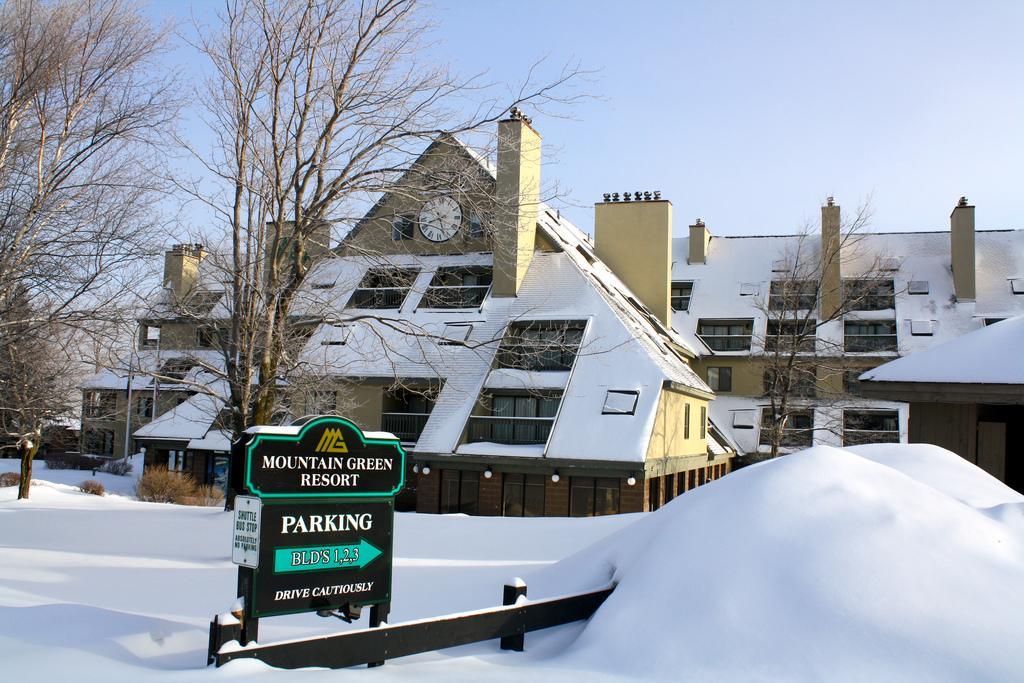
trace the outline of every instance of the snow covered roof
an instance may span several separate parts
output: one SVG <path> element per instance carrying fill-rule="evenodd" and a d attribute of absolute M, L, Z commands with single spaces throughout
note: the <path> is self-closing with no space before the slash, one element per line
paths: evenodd
<path fill-rule="evenodd" d="M 889 362 L 862 374 L 859 380 L 875 382 L 907 382 L 1024 385 L 1024 316 L 1018 316 L 982 328 L 935 346 Z"/>
<path fill-rule="evenodd" d="M 857 246 L 858 256 L 843 264 L 843 276 L 855 276 L 877 257 L 889 258 L 895 287 L 895 310 L 866 314 L 867 318 L 896 320 L 899 355 L 907 355 L 983 327 L 986 318 L 1002 318 L 1024 314 L 1024 296 L 1013 293 L 1013 281 L 1024 276 L 1024 230 L 977 231 L 976 236 L 976 301 L 955 300 L 950 262 L 950 232 L 865 233 Z M 672 280 L 694 282 L 688 311 L 674 311 L 673 328 L 704 355 L 745 355 L 749 352 L 710 352 L 696 334 L 699 319 L 754 319 L 754 352 L 759 351 L 757 336 L 764 334 L 766 319 L 758 305 L 767 294 L 771 281 L 781 276 L 773 271 L 776 263 L 793 251 L 802 236 L 776 235 L 772 236 L 711 236 L 706 264 L 688 264 L 689 238 L 674 238 Z M 843 334 L 841 321 L 822 326 L 818 336 L 841 345 Z M 816 234 L 803 239 L 818 240 Z"/>
<path fill-rule="evenodd" d="M 158 416 L 152 421 L 133 432 L 133 436 L 138 439 L 159 439 L 182 440 L 205 439 L 210 429 L 224 404 L 220 399 L 205 393 L 200 393 L 191 397 L 174 408 Z"/>

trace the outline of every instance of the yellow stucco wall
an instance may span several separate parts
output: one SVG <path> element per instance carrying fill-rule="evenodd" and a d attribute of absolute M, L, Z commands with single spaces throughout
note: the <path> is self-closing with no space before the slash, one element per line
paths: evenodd
<path fill-rule="evenodd" d="M 696 455 L 705 456 L 707 449 L 706 438 L 701 437 L 700 421 L 701 407 L 707 408 L 707 401 L 689 396 L 670 389 L 662 389 L 647 452 L 647 459 Z M 689 439 L 686 435 L 685 417 L 687 404 L 690 406 L 690 418 Z"/>

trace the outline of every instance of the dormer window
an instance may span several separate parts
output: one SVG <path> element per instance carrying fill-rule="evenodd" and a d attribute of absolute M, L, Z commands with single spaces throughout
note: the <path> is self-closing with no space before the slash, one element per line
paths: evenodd
<path fill-rule="evenodd" d="M 157 373 L 163 381 L 183 381 L 188 373 L 196 365 L 194 361 L 186 358 L 176 358 L 166 361 Z"/>
<path fill-rule="evenodd" d="M 388 268 L 371 268 L 362 279 L 358 288 L 354 290 L 347 307 L 351 308 L 372 309 L 400 309 L 418 273 L 416 269 Z"/>
<path fill-rule="evenodd" d="M 498 350 L 497 361 L 499 367 L 535 371 L 565 371 L 572 367 L 582 341 L 585 325 L 584 321 L 533 321 L 514 323 L 510 325 Z"/>
<path fill-rule="evenodd" d="M 751 343 L 753 319 L 723 320 L 711 320 L 701 319 L 698 324 L 698 335 L 712 351 L 750 351 Z"/>
<path fill-rule="evenodd" d="M 688 311 L 692 295 L 693 285 L 693 281 L 676 281 L 671 283 L 671 306 L 673 310 L 680 311 Z"/>
<path fill-rule="evenodd" d="M 490 288 L 492 280 L 492 268 L 481 266 L 469 267 L 444 267 L 437 270 L 420 304 L 421 308 L 440 309 L 478 308 L 483 302 Z"/>
<path fill-rule="evenodd" d="M 895 287 L 892 279 L 862 281 L 852 280 L 844 282 L 847 305 L 845 309 L 855 311 L 871 311 L 895 309 Z"/>
<path fill-rule="evenodd" d="M 770 311 L 790 311 L 813 310 L 817 303 L 817 283 L 813 280 L 775 280 L 770 283 L 769 298 L 768 302 Z"/>

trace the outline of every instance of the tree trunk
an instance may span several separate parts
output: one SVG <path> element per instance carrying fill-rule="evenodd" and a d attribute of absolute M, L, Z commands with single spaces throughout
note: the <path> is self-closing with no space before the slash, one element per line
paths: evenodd
<path fill-rule="evenodd" d="M 28 499 L 29 495 L 31 482 L 33 461 L 38 449 L 36 445 L 29 446 L 23 443 L 20 448 L 21 463 L 18 495 L 18 499 Z"/>

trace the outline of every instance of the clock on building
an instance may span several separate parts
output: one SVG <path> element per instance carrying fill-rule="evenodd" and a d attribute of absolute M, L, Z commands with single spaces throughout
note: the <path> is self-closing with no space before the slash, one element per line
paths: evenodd
<path fill-rule="evenodd" d="M 462 219 L 462 211 L 457 201 L 449 196 L 441 196 L 428 200 L 423 206 L 419 215 L 419 225 L 420 231 L 425 238 L 434 242 L 441 242 L 451 239 L 460 228 Z"/>

